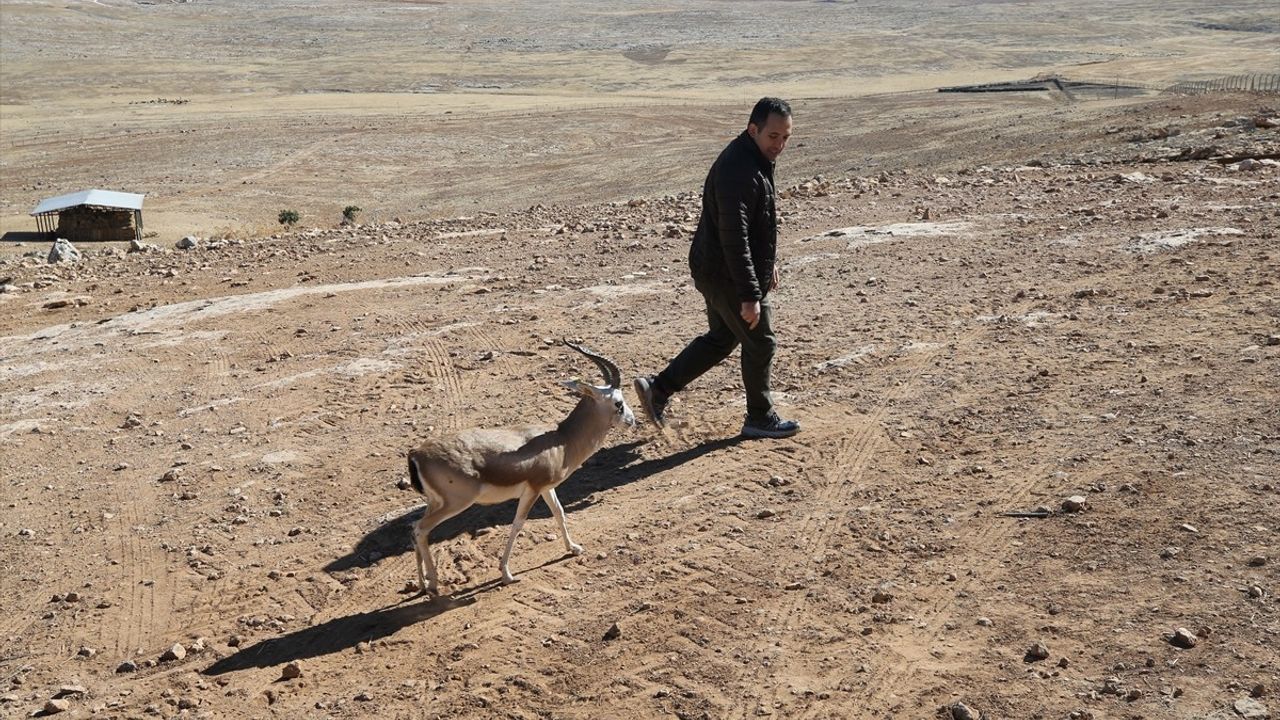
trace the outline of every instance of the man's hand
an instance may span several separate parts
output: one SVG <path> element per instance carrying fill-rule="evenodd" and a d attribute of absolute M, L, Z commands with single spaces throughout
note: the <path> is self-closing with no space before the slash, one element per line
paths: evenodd
<path fill-rule="evenodd" d="M 772 274 L 770 285 L 770 291 L 776 290 L 779 284 L 779 271 L 776 265 L 773 269 Z"/>
<path fill-rule="evenodd" d="M 743 301 L 741 304 L 740 313 L 741 317 L 747 324 L 750 329 L 754 329 L 759 321 L 761 310 L 760 301 Z"/>

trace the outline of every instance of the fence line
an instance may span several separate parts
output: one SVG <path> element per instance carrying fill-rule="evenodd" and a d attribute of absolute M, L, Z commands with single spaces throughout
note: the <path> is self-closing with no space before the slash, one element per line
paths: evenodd
<path fill-rule="evenodd" d="M 1280 93 L 1280 74 L 1242 74 L 1200 81 L 1188 81 L 1175 84 L 1165 89 L 1165 92 L 1180 94 L 1202 94 L 1212 92 L 1252 92 L 1268 94 L 1275 94 Z"/>

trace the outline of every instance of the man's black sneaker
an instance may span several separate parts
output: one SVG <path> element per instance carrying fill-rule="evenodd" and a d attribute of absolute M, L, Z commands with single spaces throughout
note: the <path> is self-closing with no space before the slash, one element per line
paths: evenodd
<path fill-rule="evenodd" d="M 664 414 L 668 399 L 655 386 L 655 377 L 638 377 L 633 382 L 633 386 L 638 397 L 642 408 L 650 420 L 660 428 L 665 427 Z"/>
<path fill-rule="evenodd" d="M 780 419 L 776 414 L 772 414 L 762 421 L 752 420 L 748 418 L 744 424 L 741 435 L 748 438 L 785 438 L 793 436 L 800 432 L 800 427 L 797 421 Z"/>

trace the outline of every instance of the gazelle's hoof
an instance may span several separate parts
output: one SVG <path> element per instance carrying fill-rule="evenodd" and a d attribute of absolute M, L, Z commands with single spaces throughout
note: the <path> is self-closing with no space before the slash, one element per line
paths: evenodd
<path fill-rule="evenodd" d="M 569 552 L 574 556 L 579 556 L 583 554 L 584 550 L 582 546 L 575 543 L 570 543 Z"/>
<path fill-rule="evenodd" d="M 509 573 L 504 573 L 502 577 L 501 583 L 504 585 L 509 585 L 518 582 L 518 578 L 517 578 Z"/>

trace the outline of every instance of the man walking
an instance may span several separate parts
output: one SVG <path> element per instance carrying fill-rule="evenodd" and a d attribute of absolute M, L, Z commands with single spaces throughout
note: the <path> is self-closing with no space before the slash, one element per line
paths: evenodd
<path fill-rule="evenodd" d="M 773 172 L 775 163 L 785 147 L 793 129 L 790 104 L 778 98 L 766 97 L 758 101 L 751 113 L 746 130 L 726 146 L 712 166 L 704 183 L 701 217 L 690 248 L 689 262 L 694 284 L 705 300 L 709 330 L 689 343 L 657 376 L 638 377 L 633 383 L 646 415 L 661 428 L 664 424 L 664 413 L 670 397 L 726 358 L 741 344 L 741 370 L 746 394 L 747 414 L 741 435 L 754 438 L 786 438 L 800 432 L 797 422 L 778 417 L 770 393 L 770 371 L 776 343 L 771 324 L 771 310 L 767 294 L 779 284 L 776 262 L 777 221 Z"/>

